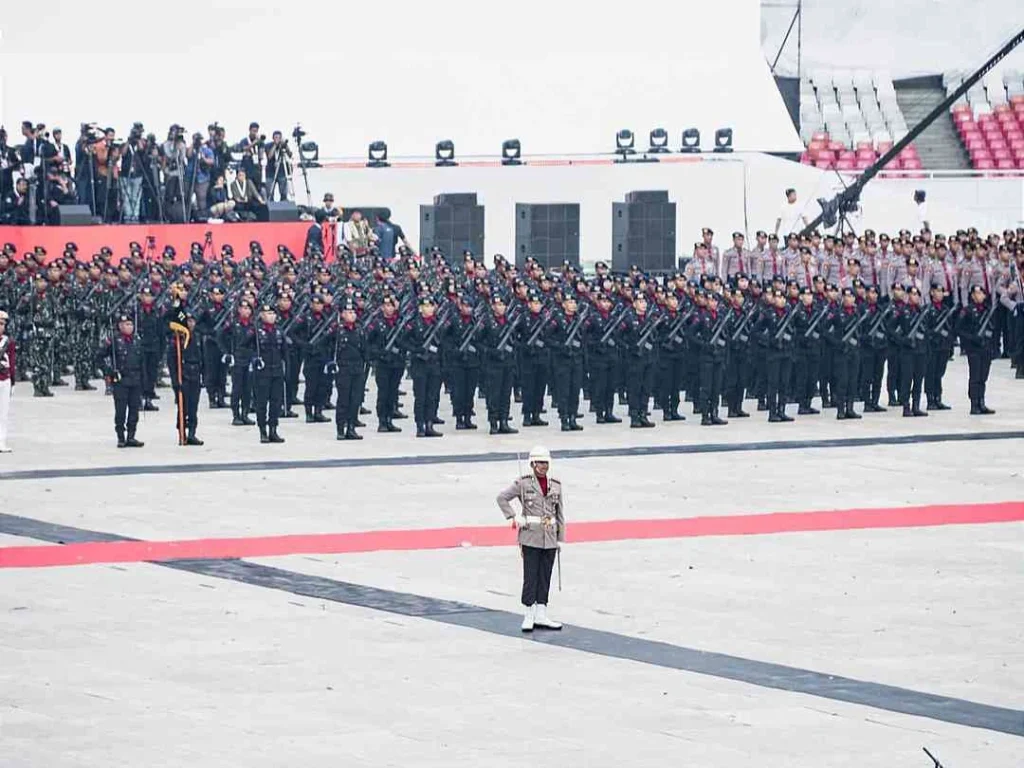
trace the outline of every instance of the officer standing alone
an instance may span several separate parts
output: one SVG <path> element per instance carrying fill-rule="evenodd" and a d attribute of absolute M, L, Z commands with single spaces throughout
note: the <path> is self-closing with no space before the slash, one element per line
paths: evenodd
<path fill-rule="evenodd" d="M 518 538 L 523 564 L 523 584 L 521 600 L 526 609 L 521 630 L 530 633 L 534 628 L 560 630 L 562 625 L 548 617 L 547 612 L 551 575 L 556 557 L 565 540 L 564 501 L 561 482 L 548 476 L 551 458 L 547 448 L 535 447 L 529 454 L 531 473 L 520 477 L 498 495 L 497 503 L 506 519 L 511 520 L 518 530 Z M 519 500 L 521 509 L 517 512 L 510 503 L 514 498 Z"/>
<path fill-rule="evenodd" d="M 134 321 L 130 315 L 120 315 L 117 332 L 96 355 L 95 362 L 102 370 L 107 381 L 112 387 L 115 409 L 115 430 L 118 448 L 141 447 L 145 444 L 135 439 L 143 388 L 143 354 L 141 345 L 134 333 Z"/>

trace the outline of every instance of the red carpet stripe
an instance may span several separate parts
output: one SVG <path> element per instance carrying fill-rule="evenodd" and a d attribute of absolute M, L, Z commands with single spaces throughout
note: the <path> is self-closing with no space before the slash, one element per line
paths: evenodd
<path fill-rule="evenodd" d="M 253 558 L 302 554 L 336 554 L 381 551 L 432 550 L 468 545 L 483 547 L 515 545 L 515 534 L 509 526 L 481 526 L 428 529 L 414 529 L 236 538 L 85 543 L 56 546 L 0 547 L 0 568 L 20 568 L 191 559 Z M 999 523 L 1024 521 L 1024 502 L 947 505 L 663 519 L 571 522 L 568 532 L 569 543 L 578 543 L 713 536 L 763 535 L 781 533 Z"/>

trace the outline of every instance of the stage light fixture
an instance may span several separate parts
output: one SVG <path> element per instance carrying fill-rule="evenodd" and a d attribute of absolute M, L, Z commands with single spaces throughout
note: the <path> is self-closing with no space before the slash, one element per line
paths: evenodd
<path fill-rule="evenodd" d="M 717 129 L 714 136 L 715 143 L 714 152 L 719 153 L 729 153 L 733 151 L 732 145 L 733 141 L 733 129 L 727 127 Z"/>
<path fill-rule="evenodd" d="M 307 141 L 299 144 L 300 167 L 319 167 L 319 148 L 317 142 L 313 141 Z"/>
<path fill-rule="evenodd" d="M 455 155 L 455 150 L 454 143 L 450 140 L 440 140 L 435 147 L 435 166 L 439 167 L 446 166 L 456 166 Z"/>
<path fill-rule="evenodd" d="M 510 139 L 504 141 L 502 145 L 502 165 L 521 165 L 521 142 L 517 139 Z"/>
<path fill-rule="evenodd" d="M 650 131 L 650 147 L 648 151 L 649 154 L 670 153 L 671 151 L 668 146 L 669 138 L 668 132 L 663 128 L 656 128 Z"/>
<path fill-rule="evenodd" d="M 617 132 L 616 137 L 616 154 L 622 155 L 624 161 L 628 155 L 635 155 L 635 138 L 633 132 L 628 129 L 622 129 Z"/>
<path fill-rule="evenodd" d="M 374 168 L 383 168 L 390 167 L 388 160 L 388 148 L 386 142 L 380 140 L 372 142 L 368 146 L 368 158 L 367 167 Z"/>
<path fill-rule="evenodd" d="M 680 152 L 687 153 L 698 153 L 701 151 L 700 146 L 700 133 L 698 129 L 694 128 L 688 128 L 683 131 L 682 135 Z"/>

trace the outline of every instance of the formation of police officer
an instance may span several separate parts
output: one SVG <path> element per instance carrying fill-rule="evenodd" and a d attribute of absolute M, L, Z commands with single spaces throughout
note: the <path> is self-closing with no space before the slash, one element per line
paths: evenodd
<path fill-rule="evenodd" d="M 227 244 L 217 254 L 211 240 L 194 244 L 183 261 L 169 245 L 161 254 L 134 242 L 120 259 L 107 247 L 85 260 L 72 242 L 56 260 L 40 249 L 17 258 L 10 244 L 0 252 L 0 308 L 9 308 L 11 335 L 22 352 L 18 378 L 31 381 L 35 396 L 48 397 L 72 375 L 76 389 L 88 391 L 101 376 L 115 401 L 118 444 L 135 445 L 139 411 L 156 411 L 167 371 L 180 409 L 184 445 L 202 445 L 196 433 L 202 388 L 211 412 L 228 408 L 235 427 L 257 426 L 263 443 L 280 443 L 279 420 L 298 417 L 292 406 L 302 405 L 308 424 L 334 423 L 338 440 L 359 440 L 360 417 L 375 413 L 378 433 L 402 432 L 403 396 L 411 395 L 416 437 L 439 437 L 441 395 L 446 393 L 457 430 L 473 430 L 480 397 L 491 435 L 515 434 L 514 409 L 523 428 L 547 427 L 548 409 L 556 413 L 561 431 L 579 431 L 587 408 L 598 425 L 619 423 L 616 408 L 626 408 L 631 428 L 652 428 L 655 408 L 665 421 L 683 421 L 682 405 L 689 402 L 705 427 L 749 416 L 743 402 L 751 399 L 773 424 L 808 415 L 833 407 L 841 420 L 898 407 L 909 418 L 947 409 L 943 378 L 957 345 L 968 360 L 970 413 L 990 414 L 985 389 L 993 359 L 1009 357 L 1019 379 L 1024 377 L 1024 230 L 983 239 L 972 229 L 947 238 L 932 233 L 830 237 L 789 235 L 782 249 L 777 238 L 758 231 L 753 249 L 735 232 L 732 247 L 719 253 L 707 228 L 683 271 L 651 277 L 636 269 L 614 275 L 602 261 L 588 278 L 569 263 L 550 270 L 529 258 L 521 270 L 498 255 L 489 267 L 470 253 L 452 261 L 435 248 L 419 257 L 403 246 L 388 260 L 372 251 L 355 255 L 341 247 L 328 258 L 314 248 L 299 258 L 282 246 L 267 260 L 258 241 L 239 259 Z M 168 321 L 173 309 L 189 330 L 190 343 L 179 353 Z M 364 403 L 370 377 L 376 384 L 376 403 Z M 401 390 L 408 373 L 411 393 Z"/>

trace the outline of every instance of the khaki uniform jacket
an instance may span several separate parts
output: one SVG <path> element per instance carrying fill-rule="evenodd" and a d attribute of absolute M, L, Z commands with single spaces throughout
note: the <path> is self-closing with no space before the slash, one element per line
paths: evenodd
<path fill-rule="evenodd" d="M 548 493 L 545 497 L 536 478 L 533 474 L 520 477 L 497 496 L 497 503 L 506 519 L 510 520 L 517 514 L 510 503 L 513 499 L 522 499 L 522 515 L 527 518 L 527 524 L 518 530 L 518 541 L 520 545 L 546 549 L 556 549 L 559 542 L 564 541 L 565 532 L 564 501 L 561 482 L 548 476 Z"/>

